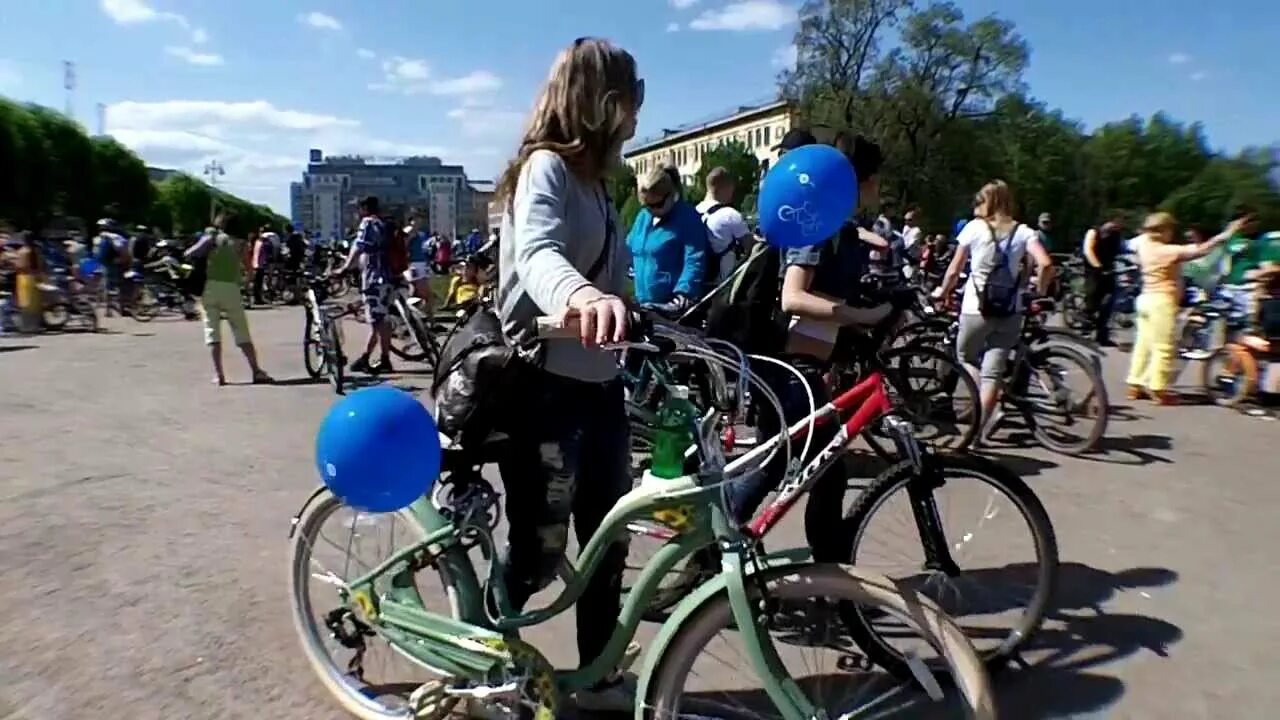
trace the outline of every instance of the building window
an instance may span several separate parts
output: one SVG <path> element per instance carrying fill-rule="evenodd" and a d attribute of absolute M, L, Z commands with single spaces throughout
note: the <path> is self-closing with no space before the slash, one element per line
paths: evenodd
<path fill-rule="evenodd" d="M 773 141 L 771 137 L 771 126 L 765 126 L 763 129 L 764 141 L 767 147 L 768 146 L 772 145 Z"/>
<path fill-rule="evenodd" d="M 764 137 L 762 128 L 757 128 L 755 132 L 756 138 L 756 145 L 760 146 L 764 144 Z"/>

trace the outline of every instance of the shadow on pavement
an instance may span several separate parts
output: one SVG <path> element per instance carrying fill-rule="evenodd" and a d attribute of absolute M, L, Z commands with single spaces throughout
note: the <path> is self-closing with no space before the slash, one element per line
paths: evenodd
<path fill-rule="evenodd" d="M 5 353 L 16 352 L 26 350 L 38 349 L 39 346 L 35 345 L 5 345 L 0 347 L 0 353 Z"/>
<path fill-rule="evenodd" d="M 1041 474 L 1046 471 L 1059 467 L 1058 463 L 1040 458 L 1029 457 L 1003 452 L 994 452 L 984 447 L 973 451 L 974 455 L 979 455 L 999 463 L 1023 478 Z"/>
<path fill-rule="evenodd" d="M 1146 651 L 1160 657 L 1166 657 L 1168 647 L 1184 637 L 1181 629 L 1171 623 L 1145 615 L 1107 613 L 1101 606 L 1121 591 L 1165 586 L 1177 581 L 1178 573 L 1167 568 L 1134 568 L 1114 573 L 1077 563 L 1062 563 L 1054 606 L 1045 627 L 1039 631 L 1024 654 L 1034 660 L 1014 662 L 1015 670 L 998 678 L 996 688 L 1001 710 L 1018 718 L 1047 719 L 1105 710 L 1119 700 L 1125 689 L 1122 681 L 1090 671 Z"/>
<path fill-rule="evenodd" d="M 1147 452 L 1151 450 L 1169 451 L 1173 449 L 1172 440 L 1166 435 L 1136 434 L 1134 435 L 1105 437 L 1100 441 L 1098 449 L 1093 454 L 1081 455 L 1081 459 L 1112 464 L 1134 466 L 1142 466 L 1158 463 L 1174 463 L 1172 458 Z"/>
<path fill-rule="evenodd" d="M 1129 422 L 1150 419 L 1150 415 L 1139 413 L 1133 406 L 1125 405 L 1110 405 L 1108 409 L 1108 417 L 1110 422 Z"/>

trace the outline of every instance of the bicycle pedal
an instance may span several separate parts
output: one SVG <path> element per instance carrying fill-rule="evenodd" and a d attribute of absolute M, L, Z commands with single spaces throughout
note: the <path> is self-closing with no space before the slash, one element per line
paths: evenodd
<path fill-rule="evenodd" d="M 445 682 L 438 680 L 432 680 L 422 685 L 410 695 L 409 701 L 414 713 L 415 720 L 441 720 L 451 715 L 459 699 L 448 695 L 448 687 Z"/>

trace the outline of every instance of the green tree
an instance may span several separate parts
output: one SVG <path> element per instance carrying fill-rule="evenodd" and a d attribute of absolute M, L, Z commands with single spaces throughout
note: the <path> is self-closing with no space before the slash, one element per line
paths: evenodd
<path fill-rule="evenodd" d="M 619 232 L 625 239 L 641 210 L 641 206 L 637 194 L 633 192 L 628 195 L 621 210 L 619 219 L 620 225 Z"/>
<path fill-rule="evenodd" d="M 93 202 L 87 217 L 109 206 L 113 207 L 112 213 L 122 218 L 155 225 L 151 213 L 157 194 L 156 189 L 150 178 L 145 165 L 136 155 L 110 137 L 95 137 L 90 141 L 93 155 L 94 179 Z M 160 226 L 166 229 L 170 226 Z"/>
<path fill-rule="evenodd" d="M 754 154 L 744 143 L 734 140 L 714 147 L 703 155 L 691 187 L 687 189 L 686 196 L 696 203 L 706 197 L 706 178 L 710 171 L 717 167 L 723 167 L 735 181 L 735 193 L 731 204 L 745 213 L 744 201 L 749 196 L 754 196 L 758 189 L 760 170 L 759 162 Z"/>
<path fill-rule="evenodd" d="M 624 163 L 615 168 L 606 179 L 606 186 L 616 211 L 621 213 L 626 203 L 628 198 L 635 195 L 637 186 L 636 174 L 632 168 Z"/>

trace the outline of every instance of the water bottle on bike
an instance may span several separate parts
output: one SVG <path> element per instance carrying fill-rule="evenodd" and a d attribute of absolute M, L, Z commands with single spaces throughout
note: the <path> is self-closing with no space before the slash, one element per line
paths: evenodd
<path fill-rule="evenodd" d="M 682 385 L 675 385 L 670 388 L 667 398 L 658 411 L 650 473 L 656 478 L 673 479 L 685 475 L 685 456 L 694 443 L 694 423 L 698 413 L 689 399 L 689 387 Z"/>

